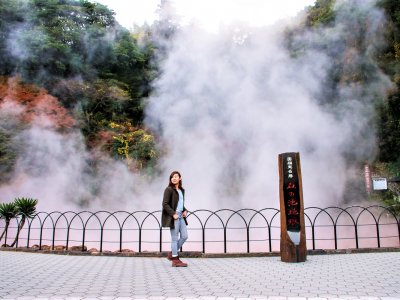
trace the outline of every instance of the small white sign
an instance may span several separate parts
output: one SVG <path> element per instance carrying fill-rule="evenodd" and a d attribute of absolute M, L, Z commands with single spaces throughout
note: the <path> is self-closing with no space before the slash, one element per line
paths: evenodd
<path fill-rule="evenodd" d="M 387 179 L 385 178 L 372 178 L 373 190 L 387 190 Z"/>

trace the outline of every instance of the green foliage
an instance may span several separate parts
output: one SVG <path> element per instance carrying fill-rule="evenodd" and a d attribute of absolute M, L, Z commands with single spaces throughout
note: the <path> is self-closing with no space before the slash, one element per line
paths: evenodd
<path fill-rule="evenodd" d="M 395 0 L 380 0 L 377 2 L 377 6 L 383 8 L 385 11 L 391 22 L 393 22 L 397 28 L 400 24 L 400 5 L 399 1 Z"/>
<path fill-rule="evenodd" d="M 379 149 L 380 149 L 379 156 L 380 161 L 388 163 L 396 174 L 400 174 L 400 154 L 395 150 L 400 148 L 400 2 L 395 0 L 382 0 L 377 3 L 385 12 L 388 19 L 388 32 L 386 37 L 388 46 L 379 56 L 380 61 L 380 65 L 385 72 L 391 77 L 396 86 L 390 93 L 387 99 L 378 108 L 378 126 Z"/>
<path fill-rule="evenodd" d="M 326 65 L 327 70 L 327 74 L 323 81 L 323 87 L 317 96 L 320 103 L 329 110 L 340 114 L 341 110 L 337 107 L 339 103 L 344 103 L 342 89 L 351 88 L 361 85 L 367 87 L 376 80 L 377 69 L 376 64 L 370 57 L 376 53 L 372 49 L 370 41 L 373 28 L 366 20 L 371 17 L 368 10 L 364 9 L 356 9 L 350 5 L 350 7 L 346 4 L 336 5 L 336 0 L 317 0 L 314 5 L 306 9 L 307 14 L 305 23 L 301 26 L 287 30 L 286 35 L 286 42 L 293 58 L 300 58 L 306 52 L 311 50 L 322 51 L 331 63 Z M 360 92 L 366 97 L 359 97 L 360 101 L 366 101 L 371 102 L 372 91 L 366 89 Z M 341 31 L 341 28 L 352 28 L 352 31 Z M 343 16 L 336 21 L 336 15 Z M 338 29 L 336 22 L 341 22 Z M 311 36 L 306 32 L 312 31 Z"/>
<path fill-rule="evenodd" d="M 307 18 L 306 23 L 307 25 L 312 27 L 322 25 L 327 25 L 331 23 L 335 20 L 335 14 L 333 8 L 333 6 L 335 2 L 335 0 L 317 0 L 314 5 L 314 6 L 309 7 L 307 11 Z"/>
<path fill-rule="evenodd" d="M 139 170 L 154 166 L 157 159 L 157 153 L 155 150 L 155 141 L 153 136 L 144 130 L 136 128 L 129 123 L 118 124 L 112 121 L 109 126 L 112 131 L 112 152 L 115 157 L 125 160 L 129 167 Z"/>
<path fill-rule="evenodd" d="M 316 95 L 319 100 L 321 106 L 331 111 L 337 112 L 339 119 L 343 111 L 336 105 L 343 102 L 342 88 L 364 87 L 360 90 L 361 98 L 378 107 L 376 118 L 372 117 L 368 127 L 363 130 L 367 135 L 371 132 L 378 132 L 379 152 L 374 166 L 385 163 L 385 173 L 377 172 L 383 176 L 388 177 L 400 176 L 400 157 L 397 149 L 400 149 L 400 0 L 380 0 L 377 5 L 386 13 L 388 23 L 380 23 L 385 26 L 385 36 L 379 36 L 383 39 L 386 38 L 387 46 L 382 43 L 371 44 L 371 25 L 368 21 L 370 11 L 353 9 L 357 6 L 348 8 L 345 3 L 337 3 L 333 0 L 317 0 L 314 6 L 307 8 L 306 22 L 302 26 L 288 29 L 286 33 L 286 43 L 291 54 L 294 59 L 301 59 L 303 54 L 310 49 L 322 50 L 332 63 L 323 84 L 320 94 Z M 376 76 L 378 67 L 386 73 L 396 85 L 389 93 L 386 99 L 375 95 L 373 84 L 376 80 Z M 397 204 L 398 198 L 397 194 L 389 191 L 385 193 L 374 193 L 373 197 L 387 205 Z M 349 30 L 337 35 L 333 40 L 330 35 L 326 35 L 320 29 L 333 29 L 338 21 L 340 26 Z M 349 162 L 354 162 L 354 158 L 349 153 L 343 153 Z M 315 39 L 305 38 L 310 29 Z M 361 132 L 360 143 L 354 145 L 361 145 L 363 137 Z M 370 155 L 364 159 L 371 160 Z"/>
<path fill-rule="evenodd" d="M 11 248 L 17 243 L 20 232 L 24 225 L 27 218 L 33 218 L 36 213 L 36 206 L 39 200 L 30 198 L 17 198 L 11 203 L 4 203 L 0 204 L 0 218 L 4 218 L 6 222 L 5 229 L 0 237 L 0 241 L 2 239 L 4 234 L 7 232 L 9 225 L 11 219 L 21 215 L 21 219 L 18 225 L 17 233 L 15 239 L 10 246 Z"/>
<path fill-rule="evenodd" d="M 18 215 L 18 209 L 14 201 L 10 203 L 0 203 L 0 218 L 5 220 L 8 221 L 14 218 Z"/>
<path fill-rule="evenodd" d="M 21 218 L 32 218 L 36 213 L 36 206 L 38 202 L 38 200 L 37 199 L 29 198 L 17 198 L 13 201 L 18 211 L 18 215 L 23 217 Z"/>
<path fill-rule="evenodd" d="M 141 126 L 143 121 L 144 99 L 151 93 L 151 82 L 157 74 L 153 61 L 154 49 L 151 38 L 138 40 L 140 31 L 142 37 L 149 36 L 150 28 L 143 29 L 137 28 L 136 35 L 121 27 L 115 20 L 114 12 L 101 4 L 84 0 L 1 0 L 0 5 L 0 75 L 20 74 L 25 82 L 32 82 L 49 90 L 49 93 L 57 97 L 64 107 L 68 108 L 78 122 L 89 148 L 101 142 L 100 133 L 107 130 L 109 122 L 130 123 L 137 127 Z M 0 147 L 0 154 L 8 154 L 1 157 L 10 164 L 0 164 L 1 168 L 9 170 L 13 163 L 10 144 L 2 143 Z M 0 134 L 0 141 L 8 139 Z"/>
<path fill-rule="evenodd" d="M 388 169 L 391 174 L 393 174 L 393 177 L 400 177 L 400 155 L 397 160 L 388 164 Z"/>
<path fill-rule="evenodd" d="M 88 140 L 96 139 L 99 132 L 107 129 L 107 125 L 111 120 L 119 122 L 130 121 L 135 117 L 129 112 L 140 105 L 140 100 L 132 99 L 129 93 L 129 86 L 122 82 L 112 79 L 98 79 L 93 81 L 84 83 L 72 80 L 63 82 L 62 86 L 58 86 L 58 93 L 62 93 L 72 99 L 76 98 L 80 99 L 79 105 L 75 106 L 75 116 L 79 121 L 81 130 Z M 138 120 L 137 123 L 141 124 Z"/>
<path fill-rule="evenodd" d="M 0 237 L 0 241 L 2 240 L 3 236 L 7 233 L 10 222 L 10 220 L 16 217 L 18 213 L 18 210 L 14 202 L 10 202 L 12 203 L 0 203 L 0 219 L 4 219 L 5 221 L 5 226 L 3 231 Z"/>
<path fill-rule="evenodd" d="M 370 200 L 381 202 L 386 206 L 392 206 L 393 210 L 396 215 L 400 216 L 400 187 L 399 183 L 390 182 L 390 178 L 391 179 L 400 177 L 400 159 L 395 162 L 377 162 L 372 166 L 374 173 L 381 177 L 387 178 L 389 180 L 388 185 L 388 190 L 377 191 L 373 191 L 370 196 Z"/>
<path fill-rule="evenodd" d="M 143 117 L 140 99 L 150 93 L 150 82 L 154 73 L 150 62 L 152 55 L 152 48 L 147 46 L 140 47 L 132 34 L 117 24 L 114 19 L 113 12 L 103 5 L 86 1 L 62 0 L 37 0 L 17 1 L 20 5 L 15 5 L 15 0 L 3 0 L 0 5 L 0 74 L 9 75 L 17 72 L 21 74 L 24 80 L 32 81 L 47 88 L 53 94 L 59 97 L 63 104 L 67 107 L 73 107 L 77 99 L 64 98 L 58 89 L 60 82 L 66 79 L 80 78 L 86 84 L 90 84 L 98 79 L 109 80 L 125 84 L 124 89 L 132 100 L 126 108 L 129 119 L 134 119 L 135 123 L 141 123 Z"/>
<path fill-rule="evenodd" d="M 1 181 L 4 181 L 8 179 L 13 169 L 14 165 L 16 161 L 16 156 L 15 151 L 13 148 L 11 140 L 11 136 L 7 134 L 4 130 L 0 128 L 0 175 Z"/>
<path fill-rule="evenodd" d="M 370 195 L 370 199 L 374 201 L 378 201 L 383 203 L 384 206 L 388 207 L 392 210 L 395 215 L 400 216 L 400 195 L 398 195 L 392 191 L 390 190 L 384 190 L 386 191 L 381 191 L 375 192 Z"/>
<path fill-rule="evenodd" d="M 16 207 L 18 212 L 17 215 L 21 216 L 21 219 L 18 226 L 17 233 L 15 239 L 11 245 L 9 246 L 12 247 L 18 242 L 18 239 L 20 232 L 24 226 L 25 222 L 27 218 L 29 219 L 34 217 L 36 213 L 36 206 L 38 202 L 38 200 L 37 199 L 29 198 L 17 198 L 13 201 Z"/>
<path fill-rule="evenodd" d="M 324 105 L 334 108 L 341 96 L 337 88 L 362 84 L 366 89 L 365 95 L 373 95 L 374 90 L 368 90 L 370 82 L 375 80 L 377 66 L 368 60 L 360 60 L 358 54 L 371 53 L 371 46 L 368 42 L 370 37 L 366 36 L 368 23 L 363 16 L 364 11 L 348 11 L 342 6 L 338 6 L 337 9 L 345 9 L 342 13 L 353 16 L 353 18 L 343 18 L 339 20 L 345 28 L 351 28 L 352 32 L 347 39 L 335 41 L 334 45 L 330 40 L 318 39 L 317 44 L 312 46 L 325 51 L 333 63 L 324 84 L 324 88 L 319 97 Z M 371 128 L 365 130 L 373 130 L 377 129 L 379 145 L 378 160 L 395 166 L 400 157 L 397 150 L 400 146 L 400 16 L 400 2 L 396 0 L 380 0 L 377 5 L 384 11 L 388 20 L 386 37 L 387 47 L 379 47 L 374 45 L 373 58 L 378 61 L 380 68 L 391 77 L 392 81 L 397 85 L 390 93 L 386 99 L 372 98 L 378 109 L 378 114 L 375 120 L 371 120 Z M 305 26 L 309 28 L 316 27 L 331 27 L 335 21 L 334 0 L 317 0 L 314 6 L 307 8 L 307 20 Z M 301 51 L 302 43 L 308 43 L 293 39 L 295 30 L 288 34 L 290 48 L 295 58 Z M 304 47 L 311 46 L 306 44 Z"/>
<path fill-rule="evenodd" d="M 400 153 L 397 151 L 393 151 L 396 149 L 400 149 L 400 93 L 396 91 L 388 97 L 387 101 L 381 104 L 379 108 L 379 121 L 378 125 L 379 133 L 379 144 L 380 152 L 379 157 L 380 161 L 387 162 L 395 162 L 400 160 Z"/>
<path fill-rule="evenodd" d="M 13 1 L 0 1 L 0 74 L 9 74 L 13 72 L 16 67 L 14 59 L 9 52 L 10 45 L 9 40 L 12 36 L 12 30 L 16 23 L 23 22 L 25 15 L 29 14 L 29 9 L 26 4 L 26 1 L 22 0 L 17 0 Z"/>

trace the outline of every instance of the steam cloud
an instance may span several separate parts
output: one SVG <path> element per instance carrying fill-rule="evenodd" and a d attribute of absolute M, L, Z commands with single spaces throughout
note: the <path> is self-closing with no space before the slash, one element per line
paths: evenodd
<path fill-rule="evenodd" d="M 353 174 L 349 158 L 355 163 L 373 158 L 375 151 L 375 135 L 369 123 L 374 113 L 374 101 L 390 86 L 390 82 L 380 71 L 373 59 L 374 49 L 380 45 L 384 22 L 383 13 L 374 8 L 372 1 L 339 1 L 336 6 L 337 12 L 336 25 L 329 29 L 318 29 L 298 34 L 295 41 L 303 46 L 302 54 L 294 59 L 284 46 L 284 24 L 262 29 L 230 28 L 218 35 L 209 34 L 193 27 L 183 28 L 177 36 L 165 64 L 163 76 L 156 84 L 157 95 L 152 98 L 147 110 L 147 122 L 162 135 L 168 144 L 169 154 L 163 163 L 166 170 L 179 169 L 183 173 L 190 192 L 191 206 L 202 207 L 260 208 L 265 207 L 275 207 L 279 204 L 278 189 L 277 155 L 283 152 L 301 152 L 305 206 L 339 205 L 342 201 L 346 183 Z M 348 60 L 344 75 L 367 65 L 373 74 L 367 85 L 348 83 L 343 79 L 337 100 L 332 104 L 324 106 L 322 96 L 327 88 L 329 70 L 335 67 L 330 59 L 333 53 L 339 53 L 343 62 Z M 355 45 L 360 42 L 368 45 L 363 53 L 359 53 Z"/>
<path fill-rule="evenodd" d="M 34 125 L 15 138 L 25 142 L 24 152 L 20 154 L 13 179 L 0 188 L 2 199 L 24 196 L 39 198 L 39 208 L 47 211 L 73 209 L 84 203 L 92 210 L 117 210 L 160 209 L 162 192 L 167 184 L 169 173 L 173 170 L 181 171 L 187 192 L 187 207 L 192 210 L 203 208 L 252 208 L 275 207 L 279 206 L 277 156 L 283 152 L 300 152 L 302 165 L 305 206 L 324 206 L 341 204 L 346 184 L 354 172 L 351 163 L 372 159 L 376 150 L 374 133 L 369 123 L 374 113 L 374 99 L 384 94 L 390 83 L 373 61 L 374 49 L 381 44 L 384 27 L 383 13 L 373 7 L 373 1 L 339 1 L 337 5 L 336 25 L 329 29 L 317 29 L 296 35 L 295 41 L 303 45 L 301 56 L 293 57 L 285 46 L 284 34 L 286 23 L 280 23 L 267 28 L 226 27 L 217 34 L 208 33 L 194 26 L 182 27 L 175 37 L 164 62 L 162 75 L 155 83 L 155 93 L 150 99 L 146 112 L 146 124 L 162 137 L 168 151 L 160 163 L 161 175 L 150 182 L 129 172 L 124 164 L 103 157 L 98 164 L 96 175 L 89 172 L 88 162 L 94 154 L 85 150 L 81 133 L 63 135 L 48 127 Z M 362 64 L 369 66 L 372 78 L 367 85 L 342 82 L 338 100 L 326 106 L 322 101 L 330 69 L 335 67 L 329 54 L 342 52 L 343 60 L 348 59 L 349 72 Z M 363 53 L 359 53 L 350 41 L 361 38 L 368 45 Z M 0 110 L 1 115 L 9 115 L 10 106 L 1 105 Z M 329 47 L 321 47 L 322 42 Z"/>

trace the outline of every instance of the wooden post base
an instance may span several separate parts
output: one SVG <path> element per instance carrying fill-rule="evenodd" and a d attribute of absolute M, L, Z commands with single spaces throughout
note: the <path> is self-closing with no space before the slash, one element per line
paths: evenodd
<path fill-rule="evenodd" d="M 291 240 L 287 233 L 286 234 L 286 238 L 281 238 L 280 247 L 281 261 L 286 262 L 294 263 L 301 262 L 305 262 L 307 259 L 307 251 L 303 241 L 305 241 L 305 239 L 301 239 L 301 241 L 299 245 L 295 245 Z"/>

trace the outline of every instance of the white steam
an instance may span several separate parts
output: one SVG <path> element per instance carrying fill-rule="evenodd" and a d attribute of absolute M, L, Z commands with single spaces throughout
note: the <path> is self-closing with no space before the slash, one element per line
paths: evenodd
<path fill-rule="evenodd" d="M 177 35 L 163 69 L 163 76 L 156 84 L 156 93 L 147 109 L 147 123 L 161 134 L 167 142 L 168 156 L 163 162 L 165 170 L 181 170 L 189 190 L 191 207 L 213 209 L 223 207 L 238 208 L 247 207 L 256 208 L 279 206 L 277 156 L 283 152 L 300 152 L 302 164 L 305 206 L 324 206 L 341 204 L 346 183 L 352 173 L 345 156 L 350 156 L 355 161 L 372 159 L 375 152 L 375 136 L 369 125 L 374 112 L 374 98 L 382 95 L 389 85 L 389 81 L 379 70 L 373 60 L 373 50 L 381 41 L 383 16 L 381 12 L 373 8 L 373 2 L 352 3 L 343 0 L 337 7 L 336 25 L 328 29 L 318 29 L 300 34 L 297 38 L 304 46 L 303 53 L 294 59 L 284 46 L 284 30 L 281 26 L 259 29 L 226 30 L 218 35 L 213 35 L 191 27 L 183 28 Z M 365 65 L 372 69 L 368 85 L 361 83 L 340 83 L 339 96 L 332 105 L 323 105 L 319 95 L 323 94 L 329 71 L 336 66 L 330 61 L 331 53 L 343 54 L 342 61 L 348 57 L 349 62 L 346 66 L 349 74 Z M 356 43 L 367 43 L 366 51 L 360 54 L 357 50 Z"/>
<path fill-rule="evenodd" d="M 42 211 L 60 211 L 88 209 L 93 211 L 102 210 L 138 210 L 146 208 L 151 209 L 150 206 L 140 203 L 146 193 L 142 189 L 140 178 L 130 173 L 122 162 L 118 162 L 99 156 L 96 161 L 97 167 L 89 166 L 90 162 L 95 162 L 92 158 L 93 154 L 85 150 L 83 138 L 80 133 L 75 132 L 67 135 L 58 133 L 50 128 L 37 124 L 21 132 L 15 139 L 24 151 L 19 155 L 12 180 L 7 184 L 0 187 L 1 198 L 11 200 L 17 197 L 30 197 L 39 199 L 38 209 Z"/>

